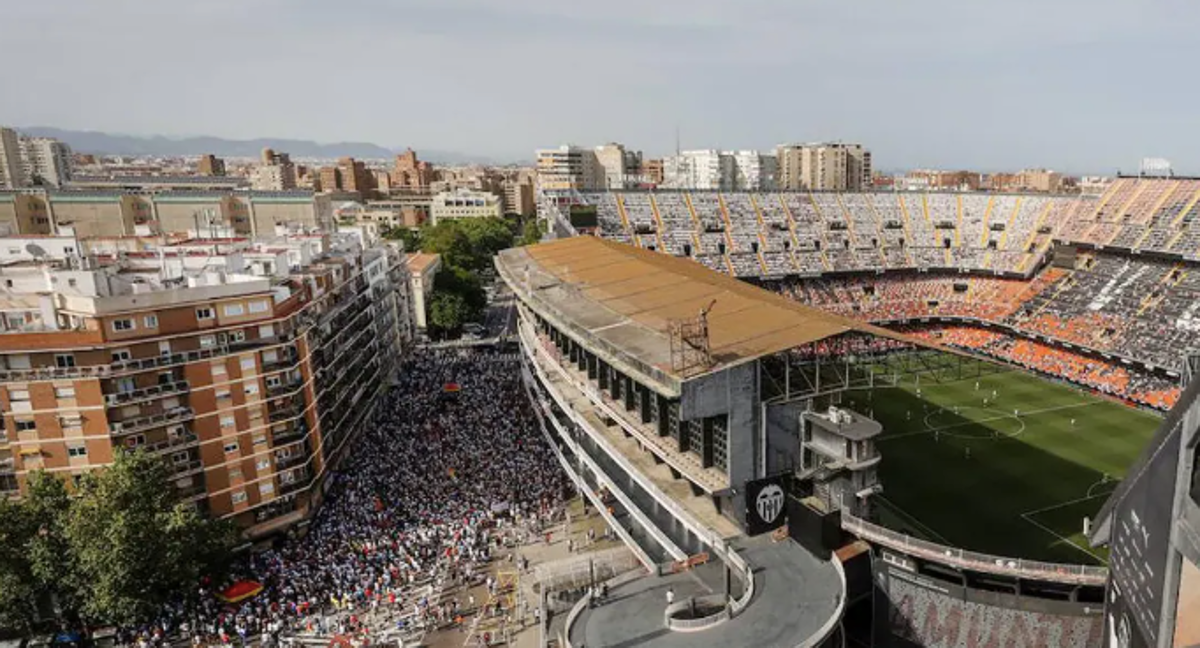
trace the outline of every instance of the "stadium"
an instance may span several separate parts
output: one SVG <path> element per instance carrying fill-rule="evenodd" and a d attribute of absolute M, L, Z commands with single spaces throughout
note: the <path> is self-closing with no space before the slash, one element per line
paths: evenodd
<path fill-rule="evenodd" d="M 525 354 L 549 365 L 528 364 L 526 380 L 564 457 L 594 453 L 595 466 L 571 472 L 585 493 L 589 481 L 634 494 L 626 504 L 627 544 L 642 545 L 646 568 L 700 554 L 720 556 L 730 574 L 746 570 L 737 555 L 761 551 L 750 492 L 773 478 L 788 492 L 786 533 L 837 569 L 842 597 L 835 606 L 836 628 L 805 628 L 804 640 L 753 645 L 777 645 L 1094 646 L 1114 634 L 1119 555 L 1114 521 L 1144 473 L 1147 457 L 1168 442 L 1188 446 L 1191 361 L 1200 333 L 1200 178 L 1119 177 L 1100 196 L 924 192 L 882 193 L 654 191 L 544 193 L 540 207 L 558 241 L 500 256 L 496 266 L 518 296 Z M 1135 621 L 1144 645 L 1154 645 L 1187 592 L 1176 591 Z M 1195 512 L 1177 484 L 1159 489 L 1161 527 Z M 587 428 L 622 431 L 628 447 L 579 444 Z M 1156 547 L 1168 572 L 1190 574 L 1197 556 Z M 588 646 L 630 639 L 590 634 L 596 612 L 581 615 Z M 1166 473 L 1189 475 L 1194 459 L 1177 450 Z M 753 586 L 753 578 L 733 583 L 731 600 Z M 639 471 L 651 471 L 662 483 L 637 485 Z M 810 588 L 822 569 L 815 565 L 799 578 Z M 598 412 L 570 411 L 589 399 Z"/>

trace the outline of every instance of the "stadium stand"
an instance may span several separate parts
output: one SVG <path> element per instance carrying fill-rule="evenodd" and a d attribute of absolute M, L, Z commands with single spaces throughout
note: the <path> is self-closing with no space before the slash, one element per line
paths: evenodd
<path fill-rule="evenodd" d="M 1103 626 L 1101 617 L 1074 616 L 1038 611 L 1017 609 L 966 600 L 943 592 L 912 584 L 901 578 L 891 577 L 888 595 L 893 605 L 888 619 L 892 633 L 901 639 L 926 648 L 981 648 L 993 646 L 1004 646 L 1010 648 L 1038 648 L 1052 646 L 1063 648 L 1086 648 L 1101 644 Z"/>
<path fill-rule="evenodd" d="M 1120 177 L 1100 197 L 940 192 L 883 193 L 665 191 L 661 192 L 601 192 L 581 195 L 582 201 L 597 206 L 599 235 L 678 256 L 690 257 L 709 268 L 744 279 L 769 282 L 791 297 L 855 318 L 893 323 L 922 318 L 950 318 L 1008 326 L 1015 339 L 986 346 L 991 354 L 1063 377 L 1160 410 L 1174 403 L 1185 350 L 1200 347 L 1200 269 L 1189 262 L 1200 261 L 1200 179 Z M 1049 267 L 1055 243 L 1079 249 L 1073 268 Z M 1067 356 L 1046 352 L 1052 345 Z M 1021 336 L 1038 338 L 1018 345 Z"/>

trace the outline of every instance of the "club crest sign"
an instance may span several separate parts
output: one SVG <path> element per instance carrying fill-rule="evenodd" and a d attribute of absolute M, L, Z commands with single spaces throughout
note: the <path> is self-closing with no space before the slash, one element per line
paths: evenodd
<path fill-rule="evenodd" d="M 756 498 L 756 508 L 760 518 L 767 524 L 772 524 L 782 512 L 784 503 L 784 495 L 782 490 L 777 484 L 769 484 L 760 491 Z"/>
<path fill-rule="evenodd" d="M 782 482 L 782 477 L 776 476 L 746 483 L 745 493 L 746 515 L 746 530 L 749 535 L 756 535 L 774 530 L 782 526 L 786 521 L 786 497 Z"/>

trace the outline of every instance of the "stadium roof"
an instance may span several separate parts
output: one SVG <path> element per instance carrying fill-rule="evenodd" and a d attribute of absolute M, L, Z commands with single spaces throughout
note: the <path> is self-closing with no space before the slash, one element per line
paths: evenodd
<path fill-rule="evenodd" d="M 572 324 L 604 342 L 677 379 L 682 378 L 671 369 L 669 320 L 695 318 L 708 306 L 709 343 L 713 364 L 711 371 L 854 331 L 929 346 L 891 331 L 815 309 L 709 269 L 692 261 L 596 237 L 581 236 L 502 251 L 498 263 L 516 283 L 523 283 L 523 272 L 529 271 L 528 288 Z"/>

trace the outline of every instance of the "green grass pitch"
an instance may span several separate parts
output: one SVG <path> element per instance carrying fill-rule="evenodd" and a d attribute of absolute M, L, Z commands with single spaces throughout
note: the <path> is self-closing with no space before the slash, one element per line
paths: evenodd
<path fill-rule="evenodd" d="M 1102 551 L 1088 548 L 1082 532 L 1083 517 L 1095 515 L 1156 430 L 1160 418 L 1021 371 L 1011 370 L 946 382 L 908 380 L 900 386 L 845 393 L 844 403 L 879 420 L 885 428 L 877 443 L 883 457 L 879 472 L 884 490 L 875 502 L 879 521 L 894 529 L 966 549 L 1003 556 L 1057 562 L 1100 564 L 1107 558 Z"/>

